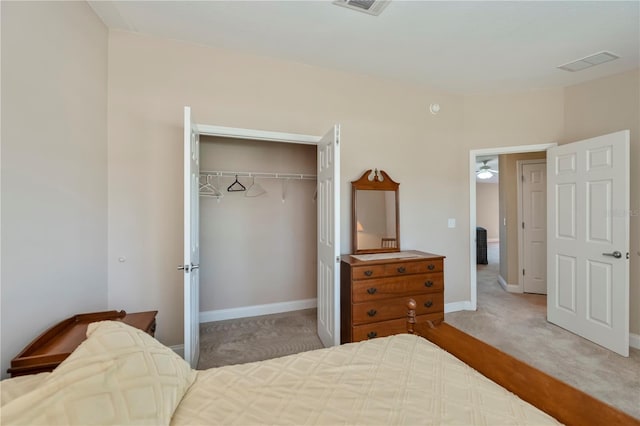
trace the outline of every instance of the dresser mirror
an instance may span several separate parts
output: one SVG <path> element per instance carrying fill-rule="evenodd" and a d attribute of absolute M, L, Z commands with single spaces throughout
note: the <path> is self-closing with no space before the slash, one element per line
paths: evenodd
<path fill-rule="evenodd" d="M 352 245 L 354 254 L 396 252 L 400 251 L 399 218 L 399 202 L 398 197 L 399 183 L 393 181 L 384 171 L 375 169 L 366 171 L 358 180 L 352 181 Z"/>

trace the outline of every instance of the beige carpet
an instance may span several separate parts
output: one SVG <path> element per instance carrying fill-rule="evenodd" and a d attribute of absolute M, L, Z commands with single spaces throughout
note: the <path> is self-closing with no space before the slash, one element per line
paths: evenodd
<path fill-rule="evenodd" d="M 317 335 L 316 318 L 316 309 L 303 310 L 270 315 L 205 323 L 200 325 L 200 353 L 198 369 L 204 369 L 221 366 L 264 360 L 315 349 L 324 348 Z"/>
<path fill-rule="evenodd" d="M 497 282 L 498 268 L 498 245 L 489 243 L 489 265 L 478 265 L 478 310 L 445 314 L 445 320 L 454 326 L 578 388 L 640 419 L 640 350 L 631 349 L 629 358 L 622 357 L 546 321 L 546 295 L 514 294 L 504 291 Z"/>

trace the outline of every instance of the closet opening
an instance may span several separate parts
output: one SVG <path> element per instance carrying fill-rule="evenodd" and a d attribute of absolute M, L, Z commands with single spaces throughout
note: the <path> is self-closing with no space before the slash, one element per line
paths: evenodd
<path fill-rule="evenodd" d="M 228 338 L 227 346 L 249 348 L 250 355 L 264 359 L 267 353 L 283 355 L 297 351 L 324 347 L 317 335 L 315 323 L 317 302 L 317 150 L 315 145 L 250 140 L 201 135 L 200 140 L 200 206 L 200 285 L 201 363 L 208 363 L 205 353 L 221 349 L 219 341 L 206 337 L 211 333 Z M 243 328 L 239 333 L 233 333 L 228 327 Z M 266 333 L 270 337 L 263 342 L 259 338 Z M 258 317 L 259 324 L 251 322 L 250 317 Z M 263 317 L 287 312 L 291 314 Z"/>

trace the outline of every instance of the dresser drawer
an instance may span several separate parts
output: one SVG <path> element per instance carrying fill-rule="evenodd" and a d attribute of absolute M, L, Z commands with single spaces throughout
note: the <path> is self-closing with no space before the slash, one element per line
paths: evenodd
<path fill-rule="evenodd" d="M 443 269 L 443 263 L 442 259 L 436 259 L 432 260 L 425 260 L 406 262 L 401 262 L 378 265 L 364 266 L 354 266 L 352 269 L 352 279 L 356 280 L 373 279 L 382 277 L 397 276 L 433 272 L 441 272 Z"/>
<path fill-rule="evenodd" d="M 354 281 L 352 285 L 352 299 L 353 303 L 365 302 L 384 299 L 401 296 L 437 292 L 442 292 L 444 287 L 444 276 L 442 272 L 437 273 L 412 275 L 405 277 L 398 277 L 367 280 Z"/>
<path fill-rule="evenodd" d="M 377 337 L 383 337 L 396 334 L 407 333 L 407 323 L 405 318 L 402 319 L 398 319 L 356 326 L 352 326 L 352 341 L 355 342 Z M 429 321 L 440 321 L 444 320 L 444 313 L 438 313 L 416 316 L 416 322 L 421 323 Z"/>
<path fill-rule="evenodd" d="M 407 302 L 409 297 L 390 300 L 383 300 L 354 304 L 352 310 L 352 323 L 355 325 L 406 317 L 407 313 Z M 443 292 L 410 296 L 417 302 L 416 313 L 418 315 L 428 314 L 444 311 L 444 303 Z"/>

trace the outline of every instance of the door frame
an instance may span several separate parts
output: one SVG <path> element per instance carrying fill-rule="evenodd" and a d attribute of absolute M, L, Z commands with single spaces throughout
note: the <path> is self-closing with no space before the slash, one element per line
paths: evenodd
<path fill-rule="evenodd" d="M 318 146 L 321 142 L 324 136 L 319 136 L 303 134 L 277 132 L 261 130 L 229 127 L 196 123 L 194 126 L 200 136 L 210 136 L 248 140 L 270 142 L 277 142 Z M 340 308 L 340 279 L 334 281 L 334 311 L 336 314 L 335 332 L 338 337 L 338 344 L 340 333 L 340 320 L 339 316 Z M 340 239 L 335 240 L 338 250 L 340 249 Z M 341 184 L 339 178 L 337 184 Z M 338 168 L 338 175 L 340 171 Z"/>
<path fill-rule="evenodd" d="M 524 218 L 523 205 L 523 185 L 522 178 L 519 178 L 517 182 L 517 217 L 518 223 L 522 223 Z M 521 271 L 524 267 L 524 232 L 522 226 L 518 226 L 518 270 Z M 523 176 L 523 166 L 526 164 L 546 164 L 546 159 L 530 159 L 528 160 L 519 160 L 516 162 L 517 166 L 517 172 L 518 176 Z M 522 274 L 518 273 L 518 282 L 517 286 L 509 286 L 507 291 L 517 293 L 524 293 L 524 278 Z M 545 189 L 545 197 L 546 195 L 546 187 Z"/>
<path fill-rule="evenodd" d="M 477 276 L 476 253 L 476 204 L 476 157 L 481 156 L 545 151 L 558 145 L 556 141 L 551 143 L 490 148 L 469 150 L 469 202 L 469 239 L 470 289 L 470 301 L 464 304 L 463 310 L 477 310 Z"/>

